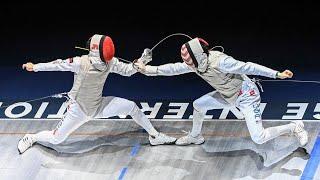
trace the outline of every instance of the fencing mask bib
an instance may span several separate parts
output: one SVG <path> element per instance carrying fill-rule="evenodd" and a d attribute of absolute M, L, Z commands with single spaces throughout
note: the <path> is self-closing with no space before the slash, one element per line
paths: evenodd
<path fill-rule="evenodd" d="M 184 62 L 189 66 L 193 68 L 196 68 L 198 72 L 203 72 L 207 69 L 208 55 L 208 51 L 206 48 L 209 44 L 204 40 L 200 38 L 195 38 L 182 45 L 181 50 L 181 56 Z"/>

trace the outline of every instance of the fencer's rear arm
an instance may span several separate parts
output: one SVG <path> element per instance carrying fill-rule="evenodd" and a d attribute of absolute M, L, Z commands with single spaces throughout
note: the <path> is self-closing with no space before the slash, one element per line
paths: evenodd
<path fill-rule="evenodd" d="M 221 71 L 225 73 L 243 74 L 250 75 L 254 75 L 263 76 L 271 78 L 276 78 L 276 76 L 278 72 L 274 70 L 258 64 L 250 62 L 244 62 L 233 59 L 235 58 L 229 57 L 228 58 L 222 59 L 219 61 L 218 68 Z"/>
<path fill-rule="evenodd" d="M 42 71 L 68 71 L 75 72 L 75 73 L 79 72 L 80 66 L 80 61 L 81 63 L 80 57 L 75 57 L 73 58 L 69 58 L 64 60 L 60 59 L 51 62 L 45 63 L 39 63 L 34 65 L 33 69 L 35 72 Z"/>
<path fill-rule="evenodd" d="M 170 63 L 158 66 L 152 66 L 148 65 L 147 64 L 146 69 L 144 74 L 148 76 L 170 76 L 179 75 L 187 73 L 194 72 L 186 63 L 179 62 L 177 63 Z"/>

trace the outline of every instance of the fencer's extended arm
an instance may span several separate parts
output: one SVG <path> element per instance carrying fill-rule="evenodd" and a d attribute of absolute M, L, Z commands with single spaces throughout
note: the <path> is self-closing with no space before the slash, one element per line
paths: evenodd
<path fill-rule="evenodd" d="M 218 69 L 223 72 L 228 73 L 240 74 L 253 75 L 263 76 L 271 78 L 276 78 L 276 76 L 278 72 L 274 70 L 258 64 L 250 62 L 244 62 L 233 59 L 235 58 L 229 57 L 227 58 L 219 60 Z"/>
<path fill-rule="evenodd" d="M 145 71 L 144 74 L 148 76 L 171 76 L 183 74 L 187 73 L 194 72 L 186 63 L 179 62 L 177 63 L 170 63 L 158 66 L 152 66 L 148 65 L 145 67 Z"/>
<path fill-rule="evenodd" d="M 124 63 L 120 61 L 116 58 L 113 58 L 112 62 L 113 61 L 114 61 L 111 70 L 112 73 L 116 73 L 121 75 L 124 76 L 130 76 L 136 73 L 137 71 L 133 66 L 133 64 L 131 63 Z"/>
<path fill-rule="evenodd" d="M 73 58 L 69 58 L 64 60 L 60 59 L 58 59 L 54 61 L 46 63 L 40 63 L 36 64 L 33 66 L 33 70 L 36 72 L 41 71 L 68 71 L 75 72 L 75 73 L 79 72 L 80 66 L 80 57 L 75 57 Z"/>

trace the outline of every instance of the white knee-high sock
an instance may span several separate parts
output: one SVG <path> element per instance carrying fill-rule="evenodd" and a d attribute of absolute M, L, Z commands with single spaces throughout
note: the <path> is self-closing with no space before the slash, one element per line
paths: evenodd
<path fill-rule="evenodd" d="M 202 125 L 205 115 L 205 113 L 198 111 L 195 109 L 194 108 L 193 115 L 193 124 L 191 134 L 191 136 L 195 137 L 201 134 Z"/>
<path fill-rule="evenodd" d="M 280 136 L 284 134 L 286 134 L 291 133 L 294 129 L 296 125 L 292 123 L 291 123 L 289 124 L 278 126 L 268 128 L 267 127 L 264 131 L 263 143 Z"/>
<path fill-rule="evenodd" d="M 45 142 L 52 143 L 53 138 L 54 139 L 53 135 L 53 131 L 41 131 L 41 132 L 34 134 L 34 139 L 35 137 L 36 141 Z"/>
<path fill-rule="evenodd" d="M 153 136 L 157 136 L 159 133 L 153 126 L 150 121 L 146 116 L 138 107 L 139 106 L 135 106 L 130 114 L 134 121 L 142 127 L 147 131 L 149 135 Z"/>

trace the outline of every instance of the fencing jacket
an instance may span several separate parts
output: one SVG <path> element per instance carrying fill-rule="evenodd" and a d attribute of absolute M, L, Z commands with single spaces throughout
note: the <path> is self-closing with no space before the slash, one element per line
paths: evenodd
<path fill-rule="evenodd" d="M 103 70 L 95 68 L 92 60 L 86 55 L 83 56 L 71 58 L 64 60 L 59 59 L 48 63 L 41 63 L 34 65 L 34 71 L 69 71 L 74 72 L 74 81 L 72 89 L 68 93 L 69 97 L 77 102 L 86 115 L 90 116 L 94 116 L 101 103 L 102 99 L 102 93 L 103 89 L 107 76 L 111 73 L 116 73 L 125 76 L 130 76 L 137 72 L 133 67 L 132 64 L 128 64 L 121 62 L 116 58 L 114 58 L 107 64 Z"/>
<path fill-rule="evenodd" d="M 236 60 L 230 56 L 218 51 L 210 51 L 208 58 L 208 66 L 205 72 L 199 72 L 193 69 L 183 62 L 175 63 L 171 63 L 163 65 L 157 66 L 146 66 L 146 75 L 153 76 L 157 75 L 168 76 L 177 75 L 187 73 L 194 72 L 208 83 L 221 94 L 224 99 L 229 103 L 234 104 L 238 96 L 242 86 L 243 81 L 250 79 L 245 75 L 256 75 L 268 77 L 272 78 L 276 78 L 277 71 L 271 69 L 254 63 L 248 62 L 244 62 Z"/>

